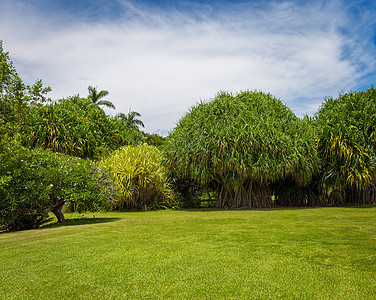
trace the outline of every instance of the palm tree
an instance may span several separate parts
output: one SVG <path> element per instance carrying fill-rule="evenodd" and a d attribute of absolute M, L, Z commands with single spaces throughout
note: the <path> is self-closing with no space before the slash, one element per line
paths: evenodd
<path fill-rule="evenodd" d="M 145 127 L 143 122 L 135 117 L 140 117 L 141 115 L 140 113 L 133 111 L 128 111 L 130 112 L 126 115 L 123 113 L 121 113 L 117 114 L 117 117 L 121 120 L 125 121 L 127 124 L 129 128 L 138 129 L 138 126 Z"/>
<path fill-rule="evenodd" d="M 98 92 L 96 87 L 89 86 L 88 88 L 89 94 L 88 99 L 94 104 L 98 106 L 103 105 L 107 107 L 115 109 L 115 107 L 113 103 L 107 100 L 100 100 L 105 97 L 110 93 L 106 90 L 103 90 Z"/>

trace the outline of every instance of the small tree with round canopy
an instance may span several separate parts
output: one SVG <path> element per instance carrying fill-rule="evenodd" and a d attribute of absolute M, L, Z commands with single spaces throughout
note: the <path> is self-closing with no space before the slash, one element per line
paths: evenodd
<path fill-rule="evenodd" d="M 217 198 L 216 207 L 259 207 L 272 205 L 270 183 L 286 179 L 294 182 L 299 185 L 304 185 L 309 183 L 318 165 L 318 161 L 315 148 L 313 128 L 308 119 L 301 120 L 279 100 L 268 94 L 256 91 L 245 91 L 234 95 L 226 92 L 220 92 L 211 102 L 202 102 L 191 108 L 189 112 L 181 119 L 172 133 L 168 136 L 164 150 L 167 165 L 174 176 L 187 178 L 202 186 L 211 187 L 215 190 Z"/>
<path fill-rule="evenodd" d="M 94 211 L 109 208 L 118 198 L 118 190 L 113 182 L 104 171 L 91 161 L 53 152 L 39 148 L 35 149 L 29 149 L 21 146 L 19 139 L 0 138 L 0 231 L 5 230 L 11 231 L 29 229 L 37 227 L 46 220 L 49 211 L 53 212 L 60 223 L 66 221 L 62 209 L 64 205 L 74 207 L 76 211 Z"/>

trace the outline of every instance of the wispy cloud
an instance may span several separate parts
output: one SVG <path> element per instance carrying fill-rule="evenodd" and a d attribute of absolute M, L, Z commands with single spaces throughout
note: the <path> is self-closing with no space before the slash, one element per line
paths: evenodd
<path fill-rule="evenodd" d="M 40 77 L 53 88 L 52 97 L 59 98 L 75 94 L 86 95 L 87 86 L 94 85 L 110 91 L 109 99 L 115 103 L 118 112 L 128 112 L 130 106 L 141 113 L 147 131 L 170 130 L 187 109 L 199 100 L 212 98 L 220 90 L 237 91 L 249 89 L 257 89 L 270 92 L 282 100 L 299 115 L 315 112 L 325 96 L 336 96 L 338 92 L 361 88 L 375 80 L 369 75 L 375 72 L 375 46 L 370 37 L 364 38 L 363 34 L 374 33 L 375 23 L 366 7 L 357 7 L 356 12 L 344 2 L 308 2 L 302 5 L 295 2 L 253 2 L 233 4 L 227 3 L 201 6 L 187 2 L 178 8 L 152 6 L 133 1 L 118 1 L 112 2 L 118 13 L 112 17 L 113 9 L 101 10 L 99 21 L 95 21 L 90 10 L 76 11 L 75 16 L 50 8 L 53 14 L 38 10 L 36 5 L 21 1 L 9 2 L 0 13 L 0 38 L 11 55 L 21 76 L 30 81 Z"/>

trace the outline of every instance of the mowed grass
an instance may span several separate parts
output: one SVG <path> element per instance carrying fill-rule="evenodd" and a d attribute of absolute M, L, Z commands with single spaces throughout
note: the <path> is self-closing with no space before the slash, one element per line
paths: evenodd
<path fill-rule="evenodd" d="M 376 207 L 348 207 L 344 208 L 325 208 L 258 210 L 205 210 L 108 213 L 88 214 L 81 220 L 77 214 L 67 214 L 69 224 L 29 231 L 0 234 L 0 299 L 238 299 L 376 299 Z"/>

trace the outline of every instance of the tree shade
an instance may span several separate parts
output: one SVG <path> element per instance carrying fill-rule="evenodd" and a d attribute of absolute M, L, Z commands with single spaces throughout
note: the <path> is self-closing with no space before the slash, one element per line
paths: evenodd
<path fill-rule="evenodd" d="M 269 206 L 273 204 L 271 194 L 270 183 L 286 179 L 290 180 L 299 185 L 307 185 L 317 170 L 318 160 L 314 140 L 314 131 L 308 118 L 300 119 L 279 100 L 268 94 L 256 91 L 245 91 L 234 95 L 226 92 L 219 93 L 211 102 L 201 102 L 192 108 L 179 122 L 167 139 L 164 151 L 166 163 L 174 176 L 187 178 L 203 186 L 210 186 L 216 191 L 217 199 L 217 207 L 248 207 Z"/>

